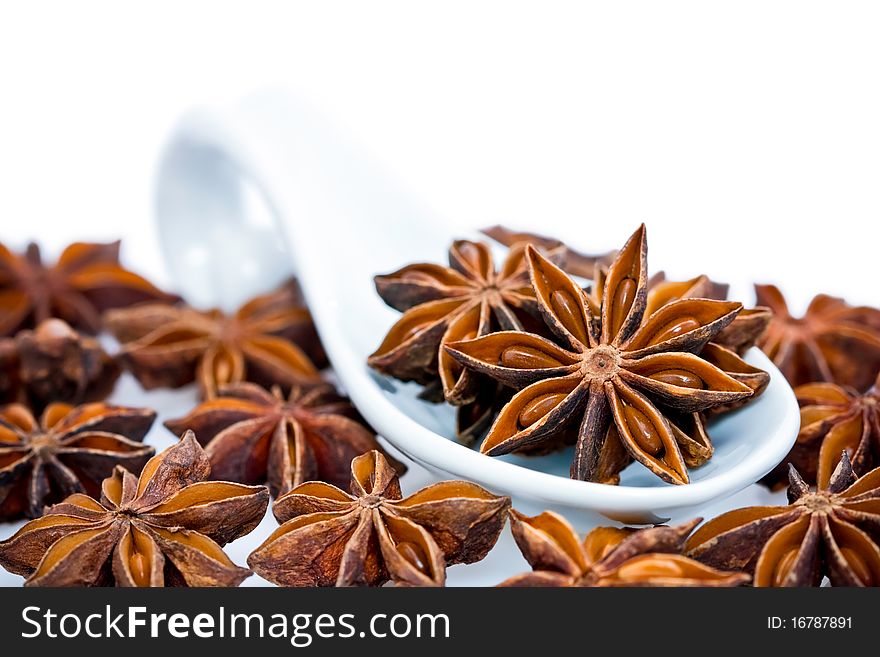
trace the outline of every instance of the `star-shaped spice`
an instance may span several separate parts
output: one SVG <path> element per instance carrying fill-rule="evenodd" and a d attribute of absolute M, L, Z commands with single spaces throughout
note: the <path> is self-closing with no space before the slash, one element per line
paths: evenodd
<path fill-rule="evenodd" d="M 33 409 L 41 410 L 51 402 L 62 402 L 74 404 L 104 399 L 112 391 L 120 372 L 119 367 L 95 339 L 78 333 L 62 320 L 52 318 L 41 322 L 36 329 L 19 331 L 14 338 L 0 338 L 0 401 L 7 402 L 17 401 L 25 403 Z"/>
<path fill-rule="evenodd" d="M 711 407 L 702 412 L 679 413 L 666 409 L 664 413 L 676 438 L 687 466 L 691 468 L 700 466 L 710 459 L 714 450 L 706 425 L 707 417 L 727 412 L 752 401 L 764 391 L 770 380 L 768 373 L 747 363 L 733 348 L 746 351 L 766 329 L 770 314 L 767 309 L 744 309 L 708 343 L 699 350 L 700 357 L 718 368 L 734 379 L 748 386 L 754 392 L 751 396 Z M 642 323 L 647 323 L 657 311 L 671 303 L 685 299 L 726 299 L 728 286 L 714 281 L 703 275 L 684 281 L 668 281 L 662 271 L 649 278 L 645 310 Z M 602 465 L 596 480 L 608 483 L 618 483 L 620 470 L 632 460 L 624 449 L 608 444 L 607 440 L 602 453 L 607 457 L 599 460 Z M 594 284 L 587 296 L 591 312 L 596 317 L 601 316 L 601 305 L 608 268 L 597 265 Z"/>
<path fill-rule="evenodd" d="M 197 381 L 203 398 L 212 398 L 221 385 L 249 381 L 268 386 L 278 384 L 289 390 L 292 385 L 317 383 L 320 379 L 317 369 L 307 352 L 320 361 L 323 357 L 309 313 L 300 303 L 299 293 L 292 282 L 269 294 L 254 298 L 229 316 L 218 310 L 203 312 L 189 308 L 160 304 L 149 304 L 108 313 L 105 318 L 108 328 L 122 343 L 120 358 L 145 388 L 170 387 L 175 388 Z"/>
<path fill-rule="evenodd" d="M 774 314 L 767 331 L 759 344 L 793 386 L 814 382 L 831 382 L 852 387 L 861 392 L 870 386 L 880 368 L 880 309 L 863 306 L 854 308 L 841 299 L 822 294 L 815 296 L 803 317 L 792 316 L 780 289 L 771 285 L 755 285 L 758 304 L 769 307 Z"/>
<path fill-rule="evenodd" d="M 707 523 L 693 534 L 687 544 L 689 556 L 715 568 L 743 570 L 754 574 L 754 586 L 818 586 L 826 575 L 834 586 L 880 586 L 880 468 L 857 479 L 845 451 L 826 487 L 813 492 L 792 466 L 789 470 L 789 506 L 749 507 L 728 512 Z"/>
<path fill-rule="evenodd" d="M 353 460 L 351 464 L 351 495 L 327 483 L 311 482 L 300 485 L 275 501 L 273 511 L 281 525 L 247 560 L 256 573 L 274 583 L 285 586 L 379 586 L 390 580 L 398 584 L 417 586 L 443 586 L 446 565 L 477 562 L 483 558 L 496 542 L 505 521 L 510 498 L 495 496 L 477 485 L 463 481 L 446 481 L 429 486 L 406 498 L 402 497 L 397 474 L 381 453 L 372 451 Z"/>
<path fill-rule="evenodd" d="M 683 299 L 702 298 L 722 300 L 727 299 L 728 285 L 716 282 L 703 275 L 684 281 L 668 281 L 662 271 L 651 277 L 649 282 L 645 318 L 649 318 L 656 310 L 674 301 Z M 733 321 L 719 332 L 713 339 L 712 344 L 717 345 L 741 355 L 756 343 L 765 333 L 772 317 L 772 311 L 768 308 L 759 306 L 754 308 L 743 308 Z M 592 303 L 596 303 L 596 294 L 589 296 Z M 598 305 L 591 305 L 591 309 L 598 309 Z"/>
<path fill-rule="evenodd" d="M 598 527 L 587 534 L 583 541 L 563 517 L 553 512 L 546 512 L 531 518 L 511 509 L 511 532 L 524 557 L 534 570 L 511 578 L 499 585 L 507 587 L 600 587 L 650 586 L 657 587 L 716 586 L 738 586 L 751 580 L 748 574 L 721 571 L 704 565 L 681 554 L 686 539 L 700 519 L 675 527 L 659 526 L 645 529 Z"/>
<path fill-rule="evenodd" d="M 373 431 L 367 427 L 349 400 L 339 395 L 331 385 L 323 384 L 308 388 L 294 387 L 286 398 L 277 387 L 270 392 L 254 384 L 244 383 L 221 387 L 216 398 L 203 402 L 185 417 L 167 421 L 164 425 L 177 435 L 190 428 L 204 447 L 211 464 L 213 478 L 250 484 L 267 482 L 272 493 L 276 497 L 307 481 L 324 481 L 343 488 L 349 483 L 351 459 L 371 450 L 381 450 Z M 404 472 L 406 467 L 392 460 L 398 472 Z"/>
<path fill-rule="evenodd" d="M 261 520 L 268 506 L 268 489 L 226 482 L 205 482 L 211 467 L 190 431 L 179 443 L 151 459 L 138 478 L 120 466 L 102 483 L 100 501 L 83 494 L 75 494 L 49 509 L 46 515 L 30 522 L 9 539 L 0 543 L 0 564 L 11 572 L 27 577 L 26 586 L 39 586 L 236 586 L 251 574 L 249 570 L 236 566 L 221 549 L 223 545 L 250 532 Z"/>
<path fill-rule="evenodd" d="M 647 247 L 644 225 L 628 241 L 608 271 L 603 287 L 600 315 L 595 322 L 584 292 L 569 276 L 530 246 L 526 251 L 533 286 L 543 317 L 557 341 L 521 331 L 505 331 L 447 345 L 446 350 L 465 366 L 520 390 L 500 412 L 480 448 L 482 453 L 494 456 L 522 450 L 553 440 L 570 425 L 579 427 L 571 473 L 574 479 L 610 482 L 624 451 L 669 483 L 688 483 L 687 465 L 664 409 L 693 414 L 720 405 L 734 403 L 753 394 L 753 390 L 695 354 L 736 317 L 742 306 L 738 303 L 700 299 L 683 299 L 663 306 L 643 323 L 647 297 Z"/>
<path fill-rule="evenodd" d="M 826 488 L 841 452 L 845 451 L 851 460 L 854 470 L 858 473 L 864 473 L 880 465 L 880 375 L 874 385 L 862 395 L 853 389 L 829 383 L 813 383 L 797 387 L 794 391 L 800 406 L 801 426 L 796 442 L 786 459 L 763 480 L 774 488 L 782 487 L 787 480 L 787 467 L 790 462 L 809 484 L 818 484 L 819 488 Z"/>
<path fill-rule="evenodd" d="M 155 419 L 155 414 L 152 410 L 93 403 L 76 407 L 61 403 L 53 403 L 46 408 L 38 423 L 27 407 L 20 404 L 11 404 L 0 408 L 0 521 L 24 516 L 37 517 L 42 513 L 45 505 L 56 502 L 73 493 L 97 494 L 102 480 L 110 475 L 116 465 L 122 465 L 138 473 L 155 451 L 141 442 Z"/>
<path fill-rule="evenodd" d="M 0 243 L 0 335 L 14 335 L 20 328 L 30 328 L 51 317 L 61 318 L 75 328 L 96 334 L 101 328 L 101 314 L 108 309 L 128 306 L 147 301 L 175 301 L 177 297 L 166 294 L 143 278 L 122 267 L 119 262 L 119 241 L 107 244 L 75 243 L 67 247 L 54 265 L 48 266 L 43 263 L 38 246 L 31 243 L 24 254 L 16 254 Z"/>
<path fill-rule="evenodd" d="M 512 247 L 500 269 L 496 271 L 491 251 L 484 243 L 458 240 L 449 249 L 449 267 L 430 263 L 412 264 L 390 274 L 375 277 L 377 292 L 388 305 L 405 313 L 392 327 L 377 350 L 368 358 L 368 364 L 377 370 L 401 380 L 429 384 L 439 377 L 446 400 L 459 406 L 474 401 L 479 391 L 479 377 L 463 368 L 443 350 L 443 346 L 454 341 L 469 339 L 497 330 L 521 330 L 524 325 L 533 325 L 538 312 L 524 257 L 525 243 L 518 243 Z"/>

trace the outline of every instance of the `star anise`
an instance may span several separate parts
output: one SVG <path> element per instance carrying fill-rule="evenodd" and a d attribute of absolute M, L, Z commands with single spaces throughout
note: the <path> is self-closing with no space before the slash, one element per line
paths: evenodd
<path fill-rule="evenodd" d="M 152 410 L 93 403 L 76 407 L 61 403 L 53 403 L 46 408 L 38 423 L 28 408 L 20 404 L 11 404 L 0 408 L 0 521 L 24 516 L 39 517 L 45 505 L 56 502 L 73 493 L 97 494 L 101 480 L 110 475 L 116 465 L 122 465 L 138 473 L 155 451 L 141 442 L 155 419 L 155 414 Z"/>
<path fill-rule="evenodd" d="M 786 459 L 763 480 L 774 488 L 781 488 L 786 480 L 787 465 L 791 463 L 808 483 L 826 488 L 841 451 L 846 451 L 856 473 L 864 473 L 880 465 L 880 375 L 874 385 L 862 395 L 853 389 L 829 383 L 815 383 L 803 385 L 794 390 L 800 407 L 801 425 L 796 442 Z"/>
<path fill-rule="evenodd" d="M 35 330 L 22 330 L 13 338 L 0 338 L 0 378 L 0 400 L 7 402 L 17 401 L 28 404 L 32 409 L 41 410 L 48 404 L 56 401 L 75 404 L 103 399 L 110 394 L 120 373 L 119 367 L 94 338 L 79 334 L 60 319 L 49 319 L 40 323 Z"/>
<path fill-rule="evenodd" d="M 251 574 L 250 570 L 236 566 L 222 550 L 223 545 L 250 532 L 261 520 L 268 506 L 268 489 L 227 482 L 206 482 L 211 467 L 190 431 L 179 443 L 148 461 L 139 479 L 119 465 L 102 484 L 100 501 L 83 494 L 75 494 L 49 509 L 46 515 L 30 522 L 9 539 L 0 543 L 0 564 L 11 572 L 27 577 L 27 586 L 97 586 L 110 585 L 134 587 L 191 586 L 236 586 Z"/>
<path fill-rule="evenodd" d="M 177 297 L 164 293 L 145 279 L 122 267 L 119 262 L 119 241 L 107 244 L 73 243 L 65 249 L 55 265 L 47 266 L 43 263 L 38 246 L 31 243 L 24 254 L 16 254 L 0 243 L 0 335 L 14 335 L 18 329 L 33 327 L 51 317 L 61 318 L 75 328 L 96 334 L 101 328 L 101 314 L 108 309 L 128 306 L 147 301 L 176 301 Z"/>
<path fill-rule="evenodd" d="M 512 577 L 498 586 L 508 587 L 621 587 L 632 586 L 675 587 L 698 586 L 738 586 L 751 580 L 748 574 L 721 571 L 704 565 L 681 554 L 686 539 L 700 519 L 676 527 L 658 526 L 646 529 L 598 527 L 587 534 L 583 541 L 568 522 L 560 515 L 549 511 L 530 518 L 511 509 L 511 532 L 524 557 L 533 568 L 532 572 Z"/>
<path fill-rule="evenodd" d="M 662 271 L 650 278 L 645 318 L 649 317 L 662 306 L 676 300 L 692 298 L 704 298 L 722 300 L 727 298 L 728 285 L 716 282 L 703 275 L 684 281 L 668 281 Z M 743 308 L 733 321 L 714 337 L 712 343 L 723 347 L 740 355 L 756 344 L 766 331 L 772 317 L 772 313 L 769 308 L 759 306 L 755 308 Z M 591 300 L 595 300 L 595 296 L 590 296 Z"/>
<path fill-rule="evenodd" d="M 703 412 L 677 413 L 668 409 L 663 409 L 681 450 L 686 464 L 689 468 L 698 467 L 710 459 L 714 450 L 706 424 L 708 416 L 713 416 L 735 409 L 762 394 L 770 380 L 768 373 L 747 363 L 732 349 L 722 345 L 723 341 L 744 351 L 753 345 L 766 328 L 770 314 L 768 309 L 744 309 L 708 343 L 699 352 L 700 357 L 753 390 L 752 396 L 711 407 Z M 711 280 L 703 275 L 684 281 L 668 281 L 662 271 L 649 278 L 646 306 L 642 322 L 646 322 L 662 307 L 683 299 L 726 299 L 728 286 Z M 618 484 L 620 471 L 632 460 L 620 446 L 608 445 L 609 441 L 618 440 L 614 431 L 603 447 L 604 459 L 600 458 L 602 465 L 597 481 Z M 596 318 L 601 314 L 602 295 L 608 269 L 599 265 L 596 270 L 594 283 L 587 296 L 591 310 Z"/>
<path fill-rule="evenodd" d="M 496 542 L 505 522 L 510 499 L 493 495 L 477 485 L 463 481 L 445 481 L 427 487 L 407 497 L 402 497 L 397 474 L 381 453 L 373 451 L 354 459 L 351 464 L 351 495 L 327 483 L 311 482 L 300 485 L 275 501 L 273 511 L 281 525 L 247 560 L 255 572 L 274 583 L 285 586 L 379 586 L 390 580 L 398 584 L 417 586 L 443 586 L 447 565 L 476 562 L 484 557 Z"/>
<path fill-rule="evenodd" d="M 442 349 L 445 344 L 484 335 L 494 329 L 519 330 L 538 314 L 534 293 L 530 286 L 527 266 L 524 257 L 525 243 L 516 244 L 510 251 L 500 269 L 496 271 L 491 251 L 485 244 L 458 239 L 449 250 L 450 267 L 429 263 L 412 264 L 390 274 L 374 277 L 376 289 L 386 304 L 405 313 L 391 328 L 378 349 L 368 358 L 368 364 L 378 371 L 401 380 L 429 384 L 439 377 L 446 400 L 459 406 L 474 401 L 479 389 L 479 377 L 463 368 Z"/>
<path fill-rule="evenodd" d="M 317 368 L 306 352 L 319 359 L 323 357 L 308 311 L 299 304 L 299 295 L 294 285 L 290 283 L 271 293 L 254 298 L 229 316 L 218 310 L 203 312 L 194 309 L 163 304 L 149 304 L 123 310 L 111 311 L 106 316 L 107 327 L 123 344 L 119 357 L 145 388 L 168 387 L 176 388 L 197 381 L 203 398 L 212 398 L 220 385 L 249 381 L 269 386 L 278 384 L 287 389 L 295 385 L 317 383 L 320 379 Z"/>
<path fill-rule="evenodd" d="M 879 586 L 880 580 L 880 469 L 873 470 L 860 478 L 856 477 L 847 454 L 843 452 L 842 457 L 826 486 L 813 493 L 794 467 L 789 468 L 788 506 L 749 507 L 728 512 L 707 523 L 693 534 L 687 544 L 690 556 L 712 567 L 743 570 L 754 573 L 754 586 L 818 586 L 826 575 L 833 586 Z"/>
<path fill-rule="evenodd" d="M 352 459 L 371 450 L 381 450 L 374 433 L 365 423 L 349 400 L 339 395 L 329 383 L 308 388 L 294 387 L 286 398 L 276 386 L 271 392 L 253 384 L 243 383 L 221 387 L 216 398 L 203 402 L 185 417 L 165 422 L 165 426 L 177 435 L 188 429 L 193 430 L 210 460 L 213 478 L 250 484 L 268 482 L 271 493 L 276 497 L 307 481 L 323 481 L 343 488 L 350 480 L 350 466 Z M 386 455 L 400 474 L 407 468 Z"/>
<path fill-rule="evenodd" d="M 777 287 L 770 285 L 755 285 L 758 303 L 771 309 L 774 315 L 766 333 L 758 345 L 765 351 L 793 386 L 814 382 L 830 382 L 853 387 L 861 392 L 871 386 L 880 367 L 880 309 L 865 306 L 853 308 L 842 299 L 822 294 L 815 296 L 803 317 L 794 317 L 790 313 L 784 297 Z"/>
<path fill-rule="evenodd" d="M 499 414 L 481 446 L 481 452 L 494 456 L 516 451 L 556 438 L 561 431 L 576 421 L 580 427 L 570 475 L 578 480 L 603 481 L 609 464 L 625 451 L 607 441 L 615 436 L 629 455 L 669 483 L 688 483 L 687 466 L 670 423 L 661 408 L 669 408 L 680 413 L 694 413 L 749 397 L 754 391 L 696 354 L 742 309 L 739 303 L 700 299 L 684 299 L 663 306 L 643 323 L 647 294 L 647 248 L 644 225 L 628 241 L 607 273 L 598 322 L 594 322 L 585 294 L 571 278 L 533 248 L 526 247 L 531 279 L 544 319 L 557 341 L 521 331 L 506 331 L 448 345 L 446 350 L 466 367 L 488 375 L 505 384 L 521 389 Z"/>
<path fill-rule="evenodd" d="M 771 316 L 767 308 L 744 309 L 724 328 L 700 350 L 699 355 L 735 379 L 753 390 L 752 396 L 727 404 L 718 405 L 707 410 L 706 415 L 715 415 L 729 411 L 751 401 L 764 392 L 771 378 L 767 372 L 751 365 L 741 358 L 739 354 L 750 348 L 765 331 Z M 653 276 L 649 286 L 646 309 L 643 322 L 648 320 L 652 314 L 662 307 L 677 300 L 702 298 L 722 300 L 726 299 L 728 286 L 711 280 L 703 275 L 684 281 L 668 281 L 662 273 Z"/>
<path fill-rule="evenodd" d="M 565 269 L 570 274 L 588 279 L 592 278 L 597 266 L 608 266 L 617 254 L 613 251 L 596 255 L 585 254 L 570 247 L 559 239 L 529 232 L 516 231 L 500 225 L 494 225 L 479 231 L 504 246 L 511 247 L 518 243 L 529 243 L 546 251 L 555 251 L 562 250 Z"/>

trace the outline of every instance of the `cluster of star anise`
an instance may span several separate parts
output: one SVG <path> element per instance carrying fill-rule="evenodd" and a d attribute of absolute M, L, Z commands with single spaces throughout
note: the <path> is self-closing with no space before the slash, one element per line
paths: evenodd
<path fill-rule="evenodd" d="M 17 254 L 0 244 L 0 405 L 0 454 L 0 517 L 38 516 L 44 507 L 75 491 L 97 494 L 99 483 L 119 464 L 137 474 L 152 450 L 140 444 L 155 414 L 96 403 L 110 395 L 123 365 L 146 387 L 177 387 L 197 381 L 201 395 L 220 409 L 218 415 L 210 404 L 173 425 L 178 436 L 194 422 L 214 464 L 215 475 L 256 484 L 268 480 L 276 494 L 312 477 L 338 482 L 353 457 L 378 447 L 374 435 L 349 404 L 322 379 L 318 369 L 326 362 L 308 313 L 293 282 L 245 304 L 235 314 L 194 310 L 119 264 L 119 242 L 108 244 L 74 243 L 65 249 L 55 264 L 44 264 L 36 244 Z M 94 335 L 104 329 L 114 334 L 123 346 L 113 358 Z M 218 434 L 238 419 L 250 420 L 249 426 Z M 272 394 L 260 388 L 246 380 L 272 387 Z"/>
<path fill-rule="evenodd" d="M 641 226 L 619 252 L 599 257 L 582 256 L 553 239 L 494 227 L 488 233 L 511 247 L 503 266 L 496 272 L 488 245 L 458 240 L 450 251 L 450 267 L 420 263 L 376 279 L 377 289 L 385 302 L 404 313 L 369 360 L 371 367 L 399 379 L 441 388 L 446 401 L 466 409 L 465 416 L 479 421 L 459 429 L 468 436 L 483 435 L 480 452 L 493 456 L 516 452 L 545 452 L 573 442 L 572 478 L 617 484 L 621 470 L 635 460 L 669 483 L 688 483 L 688 469 L 706 463 L 713 451 L 705 424 L 707 416 L 736 408 L 762 392 L 769 380 L 767 373 L 746 363 L 740 356 L 767 327 L 768 312 L 744 310 L 741 304 L 722 300 L 727 289 L 703 276 L 681 283 L 648 276 L 646 230 Z M 570 272 L 583 276 L 592 267 L 592 284 L 585 290 Z M 468 408 L 478 402 L 479 414 Z"/>
<path fill-rule="evenodd" d="M 764 481 L 774 489 L 785 485 L 788 464 L 795 466 L 808 483 L 827 488 L 841 451 L 845 452 L 857 474 L 864 474 L 880 464 L 880 355 L 880 308 L 850 306 L 842 299 L 822 294 L 815 296 L 803 317 L 792 316 L 781 292 L 772 285 L 760 285 L 756 287 L 759 303 L 773 310 L 773 318 L 766 333 L 759 343 L 795 388 L 795 394 L 801 408 L 801 427 L 795 444 L 788 456 Z"/>
<path fill-rule="evenodd" d="M 56 265 L 44 266 L 36 245 L 19 255 L 0 245 L 0 520 L 34 519 L 0 546 L 0 563 L 37 585 L 235 585 L 252 572 L 232 564 L 220 546 L 250 531 L 261 520 L 268 502 L 268 489 L 277 496 L 310 480 L 347 485 L 351 460 L 369 452 L 386 459 L 370 426 L 318 371 L 326 362 L 308 313 L 293 282 L 245 304 L 235 314 L 191 309 L 119 264 L 117 244 L 74 244 L 65 250 Z M 165 423 L 182 441 L 159 455 L 142 441 L 156 418 L 153 411 L 104 403 L 124 366 L 146 387 L 177 387 L 196 382 L 204 402 L 185 417 Z M 93 335 L 103 330 L 111 332 L 122 345 L 113 358 Z M 387 466 L 405 472 L 405 467 L 387 455 Z"/>
<path fill-rule="evenodd" d="M 201 311 L 186 307 L 178 297 L 164 292 L 142 277 L 124 268 L 119 261 L 119 241 L 110 244 L 76 243 L 68 246 L 54 264 L 45 264 L 35 243 L 19 254 L 0 244 L 0 402 L 22 402 L 39 411 L 51 402 L 78 403 L 103 399 L 111 392 L 121 365 L 130 370 L 145 387 L 178 387 L 196 381 L 204 398 L 213 397 L 221 385 L 250 381 L 289 389 L 295 385 L 306 385 L 319 381 L 318 369 L 327 363 L 295 283 L 291 281 L 270 294 L 253 299 L 230 316 L 216 310 Z M 119 353 L 112 358 L 93 336 L 106 329 L 122 344 Z"/>
<path fill-rule="evenodd" d="M 483 454 L 540 453 L 573 444 L 572 478 L 618 484 L 621 471 L 635 461 L 668 483 L 681 484 L 713 455 L 710 418 L 743 405 L 764 391 L 770 377 L 741 357 L 757 342 L 797 387 L 802 410 L 802 430 L 787 462 L 766 478 L 772 486 L 788 479 L 789 506 L 741 508 L 708 522 L 644 528 L 596 527 L 582 539 L 565 519 L 550 511 L 530 518 L 510 508 L 510 500 L 465 481 L 444 481 L 404 497 L 398 478 L 405 468 L 386 453 L 354 406 L 323 377 L 324 355 L 294 282 L 254 299 L 232 314 L 191 309 L 119 264 L 117 244 L 73 244 L 52 267 L 44 265 L 35 245 L 18 255 L 0 245 L 0 404 L 0 520 L 32 519 L 0 546 L 0 564 L 33 586 L 236 586 L 253 572 L 283 586 L 443 586 L 448 565 L 480 561 L 493 548 L 506 522 L 532 571 L 506 580 L 500 586 L 757 586 L 880 585 L 880 312 L 819 295 L 803 318 L 792 318 L 778 289 L 760 285 L 757 309 L 726 300 L 726 287 L 701 276 L 681 282 L 648 275 L 646 230 L 642 226 L 617 253 L 586 256 L 551 238 L 494 227 L 485 233 L 510 248 L 497 270 L 488 245 L 460 240 L 450 248 L 449 265 L 417 264 L 375 279 L 379 294 L 403 315 L 368 362 L 382 373 L 424 386 L 423 397 L 456 405 L 461 440 L 480 439 Z M 163 423 L 181 440 L 160 454 L 142 441 L 156 419 L 153 411 L 105 403 L 123 367 L 146 388 L 197 385 L 202 401 L 186 416 Z M 250 569 L 235 565 L 222 546 L 250 532 L 264 516 L 271 493 L 278 527 L 247 559 Z M 94 336 L 105 329 L 122 345 L 111 357 Z"/>

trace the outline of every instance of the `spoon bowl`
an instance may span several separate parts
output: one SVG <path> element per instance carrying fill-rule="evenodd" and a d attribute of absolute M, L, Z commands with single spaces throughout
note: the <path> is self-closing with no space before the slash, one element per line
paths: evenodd
<path fill-rule="evenodd" d="M 418 399 L 419 387 L 386 378 L 368 369 L 365 361 L 400 314 L 385 305 L 373 289 L 373 276 L 415 261 L 444 262 L 446 246 L 455 238 L 473 237 L 473 228 L 446 222 L 405 192 L 374 162 L 311 108 L 282 92 L 265 92 L 228 107 L 194 111 L 180 123 L 160 163 L 157 193 L 157 219 L 162 247 L 171 275 L 187 299 L 196 304 L 231 308 L 296 272 L 338 379 L 363 415 L 382 437 L 410 458 L 442 476 L 468 479 L 499 493 L 510 494 L 524 513 L 555 508 L 581 525 L 594 523 L 599 514 L 627 522 L 659 522 L 675 517 L 699 515 L 701 507 L 735 493 L 760 479 L 787 455 L 799 428 L 799 411 L 792 390 L 772 363 L 757 348 L 747 352 L 746 361 L 771 373 L 771 383 L 759 399 L 711 425 L 715 454 L 709 463 L 691 472 L 691 483 L 679 486 L 665 484 L 637 463 L 626 468 L 619 487 L 572 480 L 567 477 L 571 451 L 540 457 L 488 457 L 454 440 L 454 409 Z"/>

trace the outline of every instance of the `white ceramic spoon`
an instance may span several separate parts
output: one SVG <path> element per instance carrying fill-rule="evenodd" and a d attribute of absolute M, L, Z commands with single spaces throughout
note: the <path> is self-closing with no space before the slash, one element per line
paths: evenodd
<path fill-rule="evenodd" d="M 408 195 L 318 113 L 282 92 L 265 92 L 233 106 L 192 112 L 181 122 L 164 155 L 158 176 L 157 215 L 166 261 L 178 287 L 193 304 L 235 308 L 242 300 L 268 289 L 294 271 L 299 278 L 319 332 L 339 379 L 366 419 L 394 446 L 431 470 L 480 483 L 495 492 L 510 493 L 523 511 L 557 508 L 582 526 L 596 522 L 596 512 L 631 522 L 656 521 L 699 514 L 701 507 L 738 491 L 758 480 L 784 458 L 794 441 L 799 425 L 798 406 L 784 378 L 761 352 L 753 348 L 746 360 L 772 373 L 771 383 L 761 398 L 712 426 L 715 455 L 707 465 L 692 471 L 692 483 L 682 486 L 666 485 L 637 464 L 627 468 L 618 487 L 570 480 L 567 475 L 571 452 L 537 458 L 512 457 L 491 458 L 453 441 L 453 409 L 417 400 L 418 389 L 375 374 L 364 363 L 399 314 L 384 305 L 373 289 L 372 276 L 417 261 L 442 261 L 452 238 L 472 236 L 472 232 L 438 217 Z M 620 227 L 621 242 L 636 227 Z"/>

